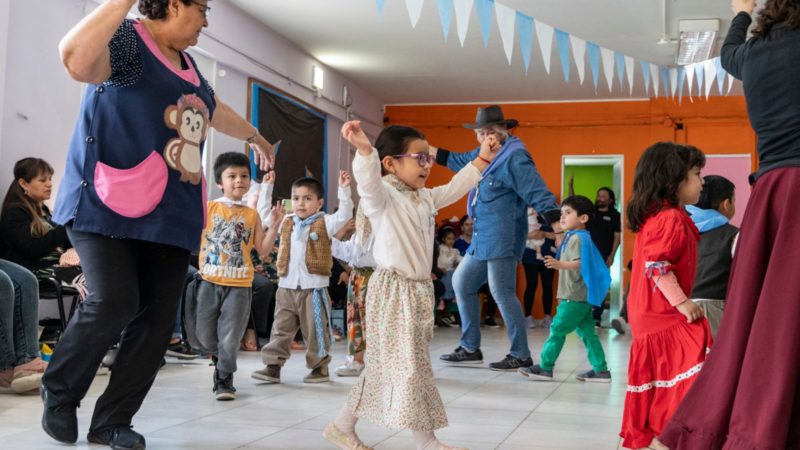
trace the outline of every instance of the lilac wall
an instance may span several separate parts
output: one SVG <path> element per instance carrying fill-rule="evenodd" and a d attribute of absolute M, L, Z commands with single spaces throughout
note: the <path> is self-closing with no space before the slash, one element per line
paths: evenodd
<path fill-rule="evenodd" d="M 736 213 L 731 222 L 735 226 L 740 227 L 742 218 L 750 195 L 750 186 L 748 181 L 748 177 L 752 170 L 751 159 L 749 154 L 743 155 L 706 155 L 706 165 L 702 172 L 702 176 L 709 175 L 718 175 L 723 176 L 735 184 L 736 188 L 735 198 L 736 196 Z"/>

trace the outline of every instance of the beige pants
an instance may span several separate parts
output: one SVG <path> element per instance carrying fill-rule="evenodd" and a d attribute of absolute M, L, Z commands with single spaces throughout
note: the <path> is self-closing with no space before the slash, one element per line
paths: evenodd
<path fill-rule="evenodd" d="M 283 366 L 291 355 L 291 343 L 299 328 L 307 346 L 306 363 L 309 369 L 327 366 L 331 360 L 330 353 L 331 344 L 330 340 L 329 323 L 330 319 L 324 308 L 322 309 L 325 346 L 325 356 L 321 358 L 318 354 L 319 349 L 315 329 L 313 298 L 313 289 L 300 289 L 292 290 L 284 288 L 278 288 L 276 295 L 276 304 L 275 315 L 269 343 L 261 351 L 263 363 L 267 365 L 276 365 Z M 323 301 L 329 302 L 329 297 L 325 288 L 325 297 Z"/>
<path fill-rule="evenodd" d="M 711 328 L 712 336 L 716 337 L 717 331 L 722 320 L 725 304 L 724 300 L 694 299 L 692 300 L 702 308 Z"/>

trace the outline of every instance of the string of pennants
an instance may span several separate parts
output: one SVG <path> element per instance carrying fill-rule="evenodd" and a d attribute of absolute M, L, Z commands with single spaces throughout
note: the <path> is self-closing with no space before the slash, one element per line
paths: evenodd
<path fill-rule="evenodd" d="M 734 78 L 723 69 L 719 57 L 683 66 L 673 67 L 661 66 L 637 59 L 598 45 L 546 24 L 524 13 L 493 0 L 436 0 L 440 22 L 445 41 L 448 37 L 455 13 L 455 27 L 462 48 L 468 31 L 473 8 L 478 16 L 484 47 L 488 47 L 493 15 L 497 25 L 507 60 L 511 64 L 516 35 L 526 74 L 531 64 L 534 36 L 538 43 L 544 69 L 550 75 L 553 43 L 558 53 L 564 81 L 570 82 L 572 57 L 576 63 L 578 79 L 581 85 L 585 82 L 587 61 L 596 95 L 600 84 L 601 67 L 609 92 L 614 92 L 615 80 L 620 93 L 624 94 L 625 79 L 629 88 L 628 95 L 633 95 L 635 74 L 637 67 L 641 74 L 646 95 L 652 95 L 656 97 L 660 95 L 680 100 L 685 96 L 684 87 L 688 86 L 687 94 L 691 99 L 696 79 L 697 95 L 708 98 L 715 84 L 719 95 L 729 95 L 733 86 Z M 419 21 L 425 0 L 404 0 L 413 29 Z M 376 0 L 378 13 L 382 14 L 386 0 Z"/>

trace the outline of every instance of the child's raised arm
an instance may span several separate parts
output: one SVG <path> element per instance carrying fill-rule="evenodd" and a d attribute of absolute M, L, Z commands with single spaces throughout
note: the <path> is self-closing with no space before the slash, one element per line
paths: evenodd
<path fill-rule="evenodd" d="M 342 136 L 359 150 L 353 162 L 353 174 L 358 184 L 357 188 L 366 214 L 368 216 L 384 209 L 388 201 L 389 197 L 387 186 L 383 183 L 381 173 L 381 163 L 376 151 L 361 128 L 359 121 L 349 121 L 342 126 Z"/>
<path fill-rule="evenodd" d="M 494 158 L 501 146 L 494 136 L 489 135 L 482 143 L 479 154 L 473 161 L 458 172 L 448 184 L 436 187 L 431 189 L 431 193 L 435 208 L 439 209 L 449 205 L 459 200 L 481 180 L 480 175 L 488 166 Z"/>
<path fill-rule="evenodd" d="M 325 215 L 326 228 L 329 235 L 334 235 L 353 218 L 353 210 L 354 208 L 350 186 L 351 182 L 350 174 L 346 171 L 340 171 L 338 181 L 339 187 L 338 192 L 339 206 L 337 212 L 331 215 Z"/>
<path fill-rule="evenodd" d="M 260 220 L 256 231 L 256 248 L 259 254 L 263 258 L 267 258 L 273 250 L 276 241 L 278 237 L 279 228 L 285 216 L 285 210 L 281 204 L 279 204 L 272 208 L 270 213 L 269 220 L 273 225 L 265 232 Z"/>

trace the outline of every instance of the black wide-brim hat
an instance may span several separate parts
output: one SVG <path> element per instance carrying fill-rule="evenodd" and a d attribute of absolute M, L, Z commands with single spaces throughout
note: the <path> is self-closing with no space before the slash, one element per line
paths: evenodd
<path fill-rule="evenodd" d="M 500 107 L 496 105 L 492 105 L 484 108 L 478 108 L 475 123 L 464 123 L 463 126 L 470 129 L 478 129 L 485 128 L 492 125 L 503 125 L 508 129 L 512 129 L 518 125 L 518 121 L 514 119 L 505 119 L 502 111 Z"/>

